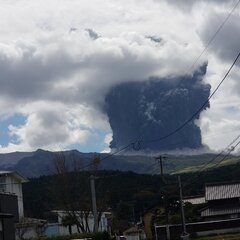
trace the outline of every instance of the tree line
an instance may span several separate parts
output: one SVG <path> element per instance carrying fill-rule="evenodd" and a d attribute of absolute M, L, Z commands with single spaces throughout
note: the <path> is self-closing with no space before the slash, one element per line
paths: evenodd
<path fill-rule="evenodd" d="M 33 178 L 27 183 L 23 185 L 23 191 L 25 215 L 30 217 L 41 218 L 53 221 L 53 216 L 49 213 L 53 210 L 64 210 L 69 213 L 63 221 L 66 226 L 77 225 L 79 232 L 88 232 L 89 228 L 86 220 L 92 209 L 91 201 L 90 182 L 90 174 L 96 175 L 96 193 L 98 210 L 100 214 L 104 211 L 110 211 L 114 213 L 113 224 L 116 228 L 121 229 L 130 222 L 133 223 L 139 221 L 146 212 L 152 211 L 156 217 L 163 218 L 158 221 L 165 221 L 163 215 L 162 209 L 164 208 L 164 197 L 168 196 L 169 211 L 176 215 L 174 222 L 179 217 L 174 213 L 178 212 L 178 187 L 175 175 L 165 175 L 164 179 L 159 175 L 138 174 L 133 172 L 107 171 L 97 169 L 97 159 L 94 168 L 87 171 L 80 171 L 80 165 L 76 162 L 74 168 L 68 169 L 63 159 L 57 162 L 55 175 L 46 176 L 42 176 L 38 178 Z M 185 196 L 204 194 L 204 189 L 205 183 L 240 180 L 240 165 L 236 164 L 202 172 L 189 173 L 181 175 Z M 189 205 L 189 217 L 191 217 L 193 211 L 197 210 Z"/>

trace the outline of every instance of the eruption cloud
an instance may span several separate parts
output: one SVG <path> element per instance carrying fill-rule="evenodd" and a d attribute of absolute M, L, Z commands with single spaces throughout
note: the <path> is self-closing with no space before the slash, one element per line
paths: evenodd
<path fill-rule="evenodd" d="M 180 126 L 196 112 L 208 98 L 210 94 L 210 85 L 203 82 L 203 78 L 206 74 L 207 64 L 203 64 L 190 76 L 175 77 L 162 79 L 158 78 L 151 78 L 147 81 L 141 82 L 129 82 L 120 84 L 112 88 L 107 95 L 105 99 L 106 104 L 105 108 L 113 134 L 112 140 L 110 144 L 110 149 L 119 149 L 124 146 L 137 139 L 142 140 L 141 148 L 144 150 L 151 150 L 155 151 L 183 149 L 198 149 L 203 147 L 200 127 L 196 124 L 196 120 L 200 118 L 200 113 L 195 116 L 186 126 L 175 134 L 161 141 L 150 142 L 150 140 L 160 138 L 168 134 L 176 129 Z M 210 107 L 209 102 L 203 110 Z"/>

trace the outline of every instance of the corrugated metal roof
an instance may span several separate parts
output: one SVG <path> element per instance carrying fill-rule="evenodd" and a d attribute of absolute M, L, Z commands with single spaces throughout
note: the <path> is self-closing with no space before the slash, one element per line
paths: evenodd
<path fill-rule="evenodd" d="M 194 205 L 205 203 L 206 201 L 205 202 L 205 197 L 191 197 L 187 198 L 184 198 L 183 201 L 184 203 L 188 202 Z"/>
<path fill-rule="evenodd" d="M 235 206 L 233 207 L 217 208 L 207 208 L 202 211 L 201 212 L 201 217 L 218 216 L 224 215 L 235 214 L 240 213 L 240 206 L 238 207 L 239 206 Z"/>
<path fill-rule="evenodd" d="M 206 185 L 205 190 L 205 197 L 207 201 L 212 200 L 226 199 L 233 198 L 239 198 L 240 196 L 240 183 L 226 183 L 222 184 L 214 184 Z"/>

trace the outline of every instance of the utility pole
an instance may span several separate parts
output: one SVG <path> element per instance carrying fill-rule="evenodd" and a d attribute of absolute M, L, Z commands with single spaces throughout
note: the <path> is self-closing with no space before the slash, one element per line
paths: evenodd
<path fill-rule="evenodd" d="M 166 239 L 169 240 L 170 240 L 170 235 L 169 220 L 169 215 L 168 206 L 168 202 L 166 194 L 164 196 L 164 205 L 165 211 L 166 227 Z"/>
<path fill-rule="evenodd" d="M 96 199 L 95 184 L 95 176 L 91 175 L 90 178 L 91 188 L 92 204 L 92 209 L 94 220 L 94 232 L 97 232 L 98 230 L 98 217 L 97 208 Z"/>
<path fill-rule="evenodd" d="M 182 177 L 178 176 L 179 189 L 180 201 L 181 214 L 182 220 L 183 234 L 182 232 L 181 238 L 187 240 L 189 239 L 189 235 L 186 230 L 185 215 L 183 203 L 182 188 L 181 182 L 181 178 Z"/>
<path fill-rule="evenodd" d="M 162 179 L 163 180 L 164 180 L 163 175 L 163 159 L 167 159 L 165 158 L 167 157 L 163 156 L 159 155 L 161 156 L 155 158 L 158 162 L 160 167 L 160 171 Z"/>
<path fill-rule="evenodd" d="M 169 219 L 167 199 L 167 195 L 165 192 L 163 197 L 165 213 L 166 229 L 166 239 L 169 240 L 170 240 L 170 234 L 169 223 Z M 167 185 L 166 184 L 166 182 L 163 175 L 163 159 L 167 159 L 165 158 L 167 157 L 159 155 L 161 156 L 154 158 L 158 161 L 160 168 L 160 172 L 163 184 Z"/>

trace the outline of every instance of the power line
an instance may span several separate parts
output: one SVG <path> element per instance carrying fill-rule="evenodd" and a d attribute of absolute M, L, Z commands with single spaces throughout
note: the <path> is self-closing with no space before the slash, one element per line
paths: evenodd
<path fill-rule="evenodd" d="M 150 140 L 146 140 L 141 142 L 144 143 L 151 143 L 163 140 L 175 134 L 185 127 L 186 125 L 194 119 L 194 117 L 198 115 L 202 110 L 208 104 L 210 99 L 213 97 L 225 80 L 229 74 L 236 63 L 240 56 L 240 51 L 237 56 L 233 62 L 223 78 L 212 93 L 196 112 L 190 117 L 182 124 L 174 130 L 171 132 L 162 137 Z"/>
<path fill-rule="evenodd" d="M 207 43 L 205 47 L 200 54 L 193 63 L 190 67 L 188 71 L 192 69 L 196 64 L 202 56 L 207 50 L 208 48 L 216 37 L 221 30 L 229 19 L 235 10 L 238 6 L 240 2 L 240 0 L 237 1 L 237 2 L 227 16 L 217 29 L 215 33 L 212 36 Z"/>
<path fill-rule="evenodd" d="M 235 10 L 238 6 L 240 2 L 240 0 L 238 0 L 238 1 L 234 6 L 230 12 L 228 14 L 224 20 L 219 26 L 215 32 L 209 40 L 206 45 L 202 51 L 196 58 L 192 64 L 185 72 L 185 74 L 189 73 L 190 71 L 196 64 L 202 56 L 207 50 L 213 41 L 224 26 L 231 16 Z M 165 99 L 165 103 L 166 105 L 171 97 L 171 95 L 170 94 L 166 100 Z"/>
<path fill-rule="evenodd" d="M 215 167 L 219 166 L 221 162 L 222 162 L 231 154 L 232 150 L 229 150 L 229 151 L 217 164 L 216 163 L 214 167 Z M 186 188 L 188 186 L 190 186 L 195 183 L 201 178 L 203 177 L 201 176 L 202 177 L 198 177 L 193 181 L 190 183 L 186 184 L 185 183 L 183 187 Z M 234 147 L 236 148 L 240 143 L 240 140 Z"/>
<path fill-rule="evenodd" d="M 152 164 L 142 168 L 141 171 L 142 172 L 148 174 L 148 171 L 152 169 L 151 168 L 155 165 L 157 165 L 157 163 L 154 163 Z M 227 147 L 216 156 L 212 159 L 209 161 L 212 162 L 224 153 L 225 149 L 229 148 L 236 140 L 233 140 Z M 108 178 L 118 176 L 124 174 L 122 173 L 116 173 L 118 174 L 109 175 L 105 177 L 99 177 L 102 178 Z M 104 160 L 109 157 L 116 155 L 116 153 L 112 153 L 111 156 L 107 156 L 102 159 L 101 161 Z M 134 142 L 136 143 L 133 143 L 129 145 L 128 146 L 128 147 L 133 146 L 133 144 L 135 145 L 139 143 Z M 89 167 L 93 165 L 93 163 L 90 163 L 89 166 L 84 166 L 84 168 L 85 168 Z M 168 146 L 172 144 L 170 144 L 163 144 L 160 146 Z M 125 150 L 126 149 L 122 149 L 118 151 L 118 153 Z M 159 170 L 153 169 L 154 173 L 155 173 Z M 214 135 L 218 136 L 220 134 L 214 134 Z M 238 139 L 240 136 L 240 135 L 236 138 Z M 206 163 L 206 165 L 210 164 L 208 163 L 210 162 Z M 231 132 L 229 131 L 224 131 L 227 132 Z M 213 135 L 212 133 L 211 136 Z M 232 133 L 232 130 L 231 131 Z"/>
<path fill-rule="evenodd" d="M 236 142 L 238 143 L 234 145 L 236 146 L 232 146 L 240 137 L 240 135 L 238 135 L 225 149 L 216 156 L 202 166 L 197 172 L 198 173 L 200 173 L 207 169 L 211 169 L 215 168 L 228 157 L 231 153 L 240 143 L 240 141 Z M 184 187 L 188 186 L 186 185 L 191 185 L 197 181 L 200 177 L 196 177 L 195 179 L 190 178 L 186 180 L 185 181 Z M 210 168 L 206 167 L 213 162 L 225 152 L 226 150 L 228 151 L 219 162 L 215 164 Z M 189 181 L 191 181 L 192 182 L 188 184 Z"/>
<path fill-rule="evenodd" d="M 224 20 L 219 26 L 215 32 L 209 40 L 204 48 L 200 54 L 194 61 L 193 63 L 186 72 L 187 73 L 194 67 L 201 57 L 207 50 L 213 41 L 221 30 L 232 15 L 235 10 L 238 6 L 240 2 L 240 0 L 238 0 Z M 159 139 L 162 140 L 174 134 L 175 132 L 174 130 L 173 133 L 168 134 L 162 138 Z M 183 126 L 179 128 L 181 129 L 176 129 L 176 133 L 177 132 L 183 128 L 189 121 Z M 171 95 L 169 95 L 167 99 L 166 101 L 165 99 L 165 103 L 166 105 L 169 99 L 170 99 Z M 201 107 L 200 111 L 195 112 L 198 114 L 202 109 Z M 207 104 L 209 99 L 208 98 L 207 103 L 204 104 L 204 107 Z M 153 141 L 147 141 L 150 142 L 155 142 L 155 140 Z M 195 114 L 193 117 L 196 116 Z M 190 121 L 192 120 L 191 118 Z"/>
<path fill-rule="evenodd" d="M 196 58 L 192 64 L 185 72 L 185 74 L 189 73 L 190 71 L 196 64 L 202 56 L 207 50 L 213 41 L 224 26 L 231 16 L 235 10 L 238 6 L 240 2 L 240 0 L 238 0 L 238 2 L 236 3 L 232 9 L 228 14 L 224 20 L 219 26 L 216 30 L 215 32 L 209 40 L 202 51 L 201 52 Z M 165 99 L 165 103 L 166 105 L 171 97 L 171 95 L 170 94 L 166 100 Z"/>
<path fill-rule="evenodd" d="M 229 143 L 225 149 L 225 150 L 224 150 L 216 156 L 214 157 L 208 162 L 204 165 L 205 167 L 212 162 L 222 155 L 223 156 L 220 161 L 212 166 L 211 168 L 212 170 L 215 166 L 216 167 L 228 157 L 231 153 L 240 143 L 240 141 L 238 141 L 233 147 L 232 144 L 235 143 L 240 137 L 240 135 L 238 135 L 234 140 Z M 199 180 L 203 176 L 198 176 L 193 179 L 194 178 L 190 177 L 186 179 L 184 185 L 183 183 L 183 188 L 187 188 L 185 187 L 190 186 Z M 175 190 L 169 191 L 167 191 L 167 194 L 173 194 L 177 192 L 176 188 Z M 203 166 L 200 171 L 197 171 L 197 173 L 201 173 L 204 169 Z M 224 153 L 227 148 L 228 152 L 225 154 L 223 155 L 223 152 Z M 232 146 L 231 147 L 231 148 L 228 147 Z M 208 169 L 210 169 L 209 167 Z M 193 180 L 195 181 L 192 181 Z"/>
<path fill-rule="evenodd" d="M 236 63 L 240 55 L 240 51 L 237 56 L 225 75 L 221 81 L 210 96 L 208 98 L 196 112 L 186 121 L 180 126 L 176 129 L 168 134 L 160 138 L 154 139 L 147 141 L 137 140 L 121 148 L 117 151 L 105 157 L 100 160 L 101 162 L 125 150 L 129 147 L 131 146 L 137 150 L 141 148 L 141 143 L 150 143 L 162 140 L 167 138 L 173 135 L 182 129 L 191 121 L 192 121 L 195 116 L 199 114 L 204 107 L 208 104 L 209 100 L 213 97 L 227 77 Z M 234 5 L 234 6 L 227 16 L 217 29 L 216 31 L 211 38 L 210 38 L 205 47 L 198 57 L 196 59 L 191 66 L 188 71 L 192 69 L 201 57 L 206 51 L 218 34 L 224 26 L 240 3 L 240 0 Z M 91 163 L 87 165 L 82 168 L 84 169 L 93 165 L 93 163 Z"/>
<path fill-rule="evenodd" d="M 125 150 L 131 146 L 136 150 L 139 150 L 141 147 L 141 143 L 152 143 L 154 142 L 163 140 L 173 135 L 178 132 L 182 129 L 191 121 L 192 121 L 195 116 L 201 112 L 201 110 L 202 110 L 217 91 L 224 81 L 228 75 L 239 58 L 240 52 L 239 53 L 231 66 L 222 80 L 219 84 L 214 91 L 203 104 L 190 118 L 177 128 L 171 132 L 162 137 L 150 140 L 145 141 L 141 140 L 138 139 L 125 146 L 121 148 L 115 152 L 108 155 L 100 160 L 100 163 L 101 162 Z M 189 70 L 192 69 L 197 62 L 213 41 L 217 35 L 221 30 L 231 16 L 239 4 L 240 0 L 234 5 L 234 6 L 217 30 L 210 39 L 205 47 L 201 53 L 196 59 L 189 69 Z M 83 170 L 89 167 L 94 165 L 94 163 L 89 163 L 78 170 Z"/>
<path fill-rule="evenodd" d="M 218 154 L 215 156 L 209 161 L 202 166 L 197 172 L 202 172 L 207 166 L 208 165 L 213 162 L 222 155 L 227 149 L 228 151 L 228 153 L 224 155 L 224 156 L 216 165 L 216 166 L 218 165 L 228 157 L 233 150 L 240 144 L 240 140 L 235 146 L 231 146 L 240 138 L 240 134 L 235 138 L 226 146 L 224 150 L 223 150 Z M 125 174 L 125 172 L 120 172 L 122 173 L 117 173 L 115 174 L 102 177 L 99 177 L 104 179 L 106 179 L 104 178 L 115 177 Z M 152 167 L 157 165 L 156 161 L 155 163 L 152 164 L 146 167 L 146 169 L 150 169 Z"/>
<path fill-rule="evenodd" d="M 229 151 L 224 155 L 220 161 L 213 166 L 212 166 L 211 170 L 212 169 L 216 167 L 222 162 L 230 155 L 233 150 L 234 149 L 240 144 L 240 141 L 238 141 L 233 147 L 233 148 L 227 150 Z M 192 181 L 193 179 L 192 177 L 189 177 L 185 182 L 183 185 L 183 188 L 185 188 L 189 186 L 190 186 L 195 183 L 201 178 L 202 178 L 202 174 L 201 176 L 195 177 L 194 181 Z M 172 194 L 176 192 L 176 190 L 172 191 L 169 191 L 168 194 Z M 232 141 L 233 142 L 234 142 L 238 139 L 240 138 L 240 135 Z M 224 152 L 221 152 L 221 153 L 217 155 L 217 157 L 221 155 Z M 210 162 L 216 159 L 216 157 L 213 158 L 213 159 L 208 162 Z M 203 170 L 205 169 L 201 169 L 200 174 Z M 230 145 L 229 143 L 228 147 Z M 191 182 L 189 182 L 190 180 L 191 180 Z"/>
<path fill-rule="evenodd" d="M 214 161 L 220 156 L 224 153 L 225 150 L 230 151 L 230 153 L 234 150 L 232 147 L 232 146 L 234 143 L 235 142 L 240 138 L 240 135 L 238 135 L 227 147 L 214 158 L 202 167 L 198 172 L 201 171 L 203 171 L 206 167 L 208 165 Z M 233 147 L 235 148 L 237 146 Z"/>
<path fill-rule="evenodd" d="M 237 129 L 227 129 L 229 130 L 219 132 L 217 133 L 208 134 L 207 136 L 204 136 L 204 139 L 207 139 L 217 137 L 221 135 L 224 135 L 229 133 L 236 132 Z M 183 140 L 178 140 L 174 139 L 174 141 L 170 143 L 161 143 L 158 145 L 159 147 L 160 148 L 172 146 L 176 146 L 179 143 L 187 143 L 187 141 Z M 138 150 L 137 151 L 141 149 L 141 142 L 142 144 L 141 140 L 137 140 L 134 144 L 134 150 Z M 168 152 L 171 156 L 171 151 L 167 151 L 167 154 Z"/>
<path fill-rule="evenodd" d="M 200 172 L 207 168 L 207 165 L 211 164 L 213 162 L 218 159 L 221 155 L 223 155 L 225 151 L 229 151 L 227 150 L 232 149 L 232 145 L 240 138 L 240 133 L 236 138 L 229 143 L 224 149 L 211 159 L 202 166 L 203 165 L 199 166 L 202 167 L 196 171 L 199 172 Z M 175 174 L 175 172 L 171 172 L 173 173 L 169 173 L 171 174 Z"/>
<path fill-rule="evenodd" d="M 109 158 L 116 155 L 121 152 L 125 150 L 134 144 L 132 143 L 131 143 L 127 145 L 114 152 L 109 154 L 101 159 L 99 159 L 99 163 L 100 163 Z M 95 165 L 95 164 L 96 163 L 92 162 L 88 164 L 87 164 L 84 166 L 78 169 L 80 171 L 88 168 Z"/>

